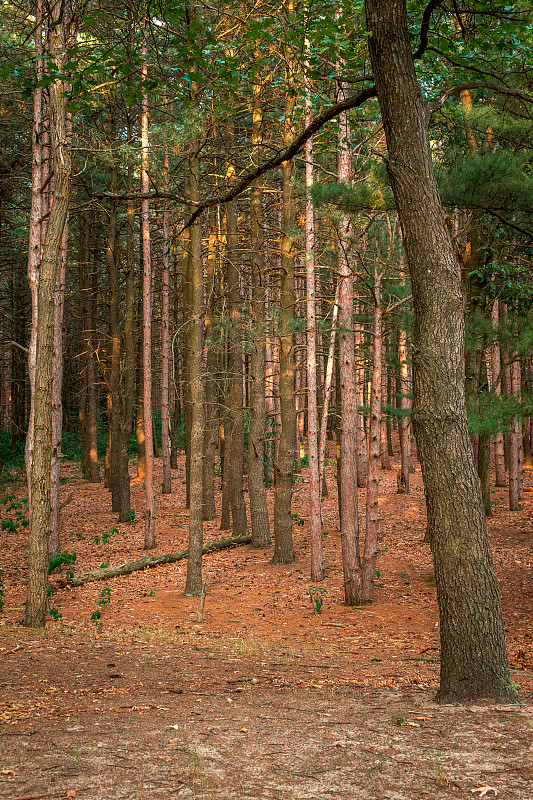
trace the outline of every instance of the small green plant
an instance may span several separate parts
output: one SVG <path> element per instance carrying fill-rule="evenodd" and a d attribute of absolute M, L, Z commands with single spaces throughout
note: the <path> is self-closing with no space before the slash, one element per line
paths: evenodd
<path fill-rule="evenodd" d="M 309 590 L 309 594 L 312 605 L 313 604 L 316 614 L 320 614 L 327 594 L 327 589 L 320 587 L 311 587 Z"/>
<path fill-rule="evenodd" d="M 110 538 L 118 533 L 119 531 L 117 527 L 113 526 L 109 531 L 105 531 L 100 535 L 95 536 L 90 538 L 90 542 L 96 545 L 107 544 Z"/>
<path fill-rule="evenodd" d="M 149 590 L 148 596 L 149 596 L 153 597 L 156 594 L 154 589 L 153 588 Z"/>
<path fill-rule="evenodd" d="M 65 550 L 61 552 L 53 555 L 49 558 L 49 574 L 50 574 L 61 565 L 71 565 L 75 564 L 76 560 L 76 551 L 71 551 Z"/>
<path fill-rule="evenodd" d="M 111 601 L 111 596 L 110 589 L 107 585 L 101 592 L 100 597 L 98 604 L 101 608 L 105 608 Z M 91 613 L 90 620 L 96 625 L 97 625 L 102 616 L 102 612 L 98 609 Z"/>
<path fill-rule="evenodd" d="M 305 520 L 300 514 L 296 513 L 292 513 L 291 512 L 290 517 L 293 522 L 293 524 L 295 524 L 299 526 L 303 526 L 305 524 Z"/>
<path fill-rule="evenodd" d="M 79 532 L 75 532 L 71 531 L 70 534 L 71 536 L 75 536 L 76 538 L 80 540 L 84 540 L 85 538 L 84 534 L 83 534 Z"/>
<path fill-rule="evenodd" d="M 62 615 L 57 608 L 51 608 L 49 612 L 50 616 L 55 620 L 58 620 L 62 618 Z"/>
<path fill-rule="evenodd" d="M 127 522 L 133 522 L 135 519 L 135 511 L 132 507 L 126 512 L 125 517 Z"/>
<path fill-rule="evenodd" d="M 381 576 L 381 573 L 379 569 L 376 569 L 375 572 L 375 576 L 378 580 Z"/>
<path fill-rule="evenodd" d="M 394 714 L 389 717 L 389 723 L 398 727 L 403 727 L 407 725 L 407 721 L 405 717 L 401 714 Z"/>
<path fill-rule="evenodd" d="M 100 568 L 103 569 L 107 568 L 108 567 L 108 563 L 109 562 L 105 561 L 101 563 Z"/>
<path fill-rule="evenodd" d="M 13 533 L 18 533 L 21 528 L 27 527 L 29 523 L 28 514 L 28 497 L 24 498 L 20 501 L 16 501 L 15 495 L 9 493 L 4 496 L 2 502 L 6 507 L 6 514 L 12 515 L 1 522 L 1 530 Z"/>

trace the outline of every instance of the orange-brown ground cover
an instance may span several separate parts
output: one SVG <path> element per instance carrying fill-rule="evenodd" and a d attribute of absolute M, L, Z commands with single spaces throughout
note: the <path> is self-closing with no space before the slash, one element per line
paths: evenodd
<path fill-rule="evenodd" d="M 205 556 L 204 570 L 210 579 L 203 624 L 196 623 L 198 599 L 184 597 L 185 561 L 55 593 L 52 603 L 63 615 L 59 622 L 51 619 L 44 634 L 19 628 L 25 591 L 25 534 L 4 533 L 0 566 L 4 569 L 5 605 L 0 621 L 0 798 L 35 795 L 83 797 L 88 800 L 165 797 L 196 798 L 372 798 L 477 797 L 487 785 L 509 800 L 533 798 L 533 639 L 532 596 L 533 494 L 526 493 L 522 511 L 507 512 L 504 491 L 494 492 L 495 514 L 489 525 L 495 562 L 501 585 L 510 660 L 523 706 L 469 710 L 433 704 L 438 681 L 438 619 L 429 547 L 422 544 L 425 528 L 424 498 L 419 473 L 413 476 L 411 495 L 396 495 L 396 472 L 382 473 L 380 496 L 381 536 L 376 602 L 365 608 L 343 606 L 334 467 L 330 467 L 324 515 L 326 577 L 323 609 L 316 615 L 310 597 L 307 525 L 294 527 L 297 562 L 286 567 L 270 566 L 271 552 L 240 547 Z M 104 544 L 90 541 L 116 525 L 107 490 L 83 482 L 75 465 L 65 465 L 62 496 L 75 495 L 62 513 L 62 547 L 77 552 L 76 572 L 137 559 L 143 555 L 143 487 L 137 483 L 131 488 L 137 520 L 124 526 Z M 157 495 L 156 555 L 186 548 L 188 513 L 184 506 L 183 462 L 179 464 L 172 496 Z M 306 519 L 307 485 L 298 482 L 292 509 Z M 205 539 L 220 538 L 217 521 L 205 524 Z M 105 585 L 110 589 L 110 605 L 97 606 Z M 92 611 L 102 610 L 101 627 L 90 622 Z"/>

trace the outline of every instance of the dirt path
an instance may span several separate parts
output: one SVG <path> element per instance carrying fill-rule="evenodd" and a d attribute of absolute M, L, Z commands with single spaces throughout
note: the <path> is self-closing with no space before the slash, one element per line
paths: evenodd
<path fill-rule="evenodd" d="M 54 796 L 107 800 L 167 797 L 225 800 L 250 798 L 399 800 L 478 797 L 473 789 L 492 786 L 503 800 L 530 800 L 533 796 L 533 669 L 532 494 L 527 494 L 522 511 L 510 514 L 501 491 L 495 492 L 496 514 L 489 524 L 494 557 L 502 589 L 510 659 L 523 706 L 469 710 L 433 703 L 439 672 L 438 621 L 430 553 L 422 541 L 425 527 L 424 497 L 417 474 L 411 496 L 397 496 L 395 472 L 382 475 L 380 510 L 382 522 L 376 604 L 357 610 L 342 604 L 340 553 L 333 474 L 324 516 L 326 574 L 323 613 L 315 615 L 310 595 L 307 524 L 294 526 L 298 561 L 287 567 L 270 567 L 271 552 L 242 547 L 205 557 L 210 583 L 202 626 L 195 622 L 199 599 L 183 597 L 186 566 L 183 562 L 109 580 L 109 605 L 99 606 L 105 584 L 97 583 L 55 593 L 52 604 L 63 616 L 40 634 L 17 627 L 25 594 L 24 534 L 5 534 L 0 567 L 4 568 L 5 607 L 0 619 L 0 799 L 58 792 Z M 64 495 L 75 494 L 63 515 L 62 546 L 77 552 L 76 572 L 140 557 L 143 527 L 142 487 L 133 486 L 137 520 L 101 542 L 102 534 L 114 525 L 107 491 L 81 482 L 76 468 L 65 469 Z M 188 513 L 184 509 L 180 472 L 174 474 L 175 493 L 158 499 L 156 553 L 174 552 L 186 546 Z M 294 509 L 306 520 L 306 486 L 296 486 Z M 217 522 L 206 524 L 206 539 L 220 538 Z M 94 609 L 102 612 L 99 629 L 89 620 Z"/>

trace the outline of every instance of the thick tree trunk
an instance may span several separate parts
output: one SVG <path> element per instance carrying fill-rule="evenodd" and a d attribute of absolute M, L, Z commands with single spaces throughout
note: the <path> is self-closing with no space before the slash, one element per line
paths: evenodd
<path fill-rule="evenodd" d="M 38 298 L 37 348 L 35 364 L 34 449 L 31 470 L 31 486 L 32 508 L 30 521 L 28 590 L 24 620 L 24 624 L 29 627 L 44 627 L 47 607 L 48 549 L 50 522 L 50 481 L 52 426 L 52 375 L 54 325 L 53 302 L 62 237 L 69 210 L 71 183 L 71 168 L 67 143 L 66 112 L 63 81 L 58 79 L 49 86 L 51 147 L 54 167 L 54 194 L 47 227 L 40 268 Z M 61 71 L 66 61 L 64 21 L 61 14 L 60 3 L 52 7 L 50 39 L 51 57 Z"/>
<path fill-rule="evenodd" d="M 250 364 L 250 422 L 248 452 L 248 483 L 252 536 L 252 545 L 260 549 L 270 546 L 271 538 L 267 504 L 267 496 L 264 477 L 266 415 L 265 386 L 265 368 L 266 336 L 265 315 L 266 293 L 264 269 L 264 248 L 262 202 L 262 192 L 259 185 L 252 185 L 250 199 L 251 265 L 252 295 L 252 329 L 253 343 Z M 258 164 L 261 154 L 262 126 L 263 116 L 261 98 L 261 83 L 255 83 L 253 89 L 252 130 L 253 162 Z"/>
<path fill-rule="evenodd" d="M 414 391 L 413 416 L 427 500 L 428 519 L 435 570 L 440 619 L 441 651 L 440 701 L 469 701 L 489 698 L 504 702 L 517 702 L 507 662 L 500 596 L 490 549 L 479 481 L 474 468 L 467 422 L 464 389 L 464 307 L 457 267 L 438 194 L 427 127 L 427 118 L 413 64 L 405 0 L 366 0 L 370 56 L 388 145 L 388 171 L 400 219 L 413 293 L 415 320 L 413 348 Z"/>

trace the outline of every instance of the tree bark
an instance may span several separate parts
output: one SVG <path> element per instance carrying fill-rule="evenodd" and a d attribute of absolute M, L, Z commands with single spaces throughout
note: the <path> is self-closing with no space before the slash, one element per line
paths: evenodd
<path fill-rule="evenodd" d="M 438 696 L 441 701 L 478 701 L 487 697 L 504 703 L 518 700 L 507 662 L 500 596 L 489 544 L 478 478 L 474 466 L 467 422 L 464 388 L 464 308 L 459 276 L 436 185 L 426 115 L 412 59 L 405 0 L 365 0 L 370 56 L 388 145 L 388 171 L 399 215 L 411 278 L 415 318 L 413 349 L 414 392 L 413 413 L 418 451 L 426 491 L 428 519 L 435 570 L 440 620 L 441 652 L 441 684 Z"/>
<path fill-rule="evenodd" d="M 307 419 L 309 474 L 309 509 L 310 513 L 309 528 L 311 563 L 311 580 L 315 582 L 322 581 L 324 576 L 322 537 L 322 522 L 320 468 L 318 441 L 318 418 L 316 332 L 316 302 L 314 250 L 315 246 L 314 211 L 311 195 L 313 183 L 313 138 L 306 141 L 305 152 L 306 201 L 305 231 L 306 235 L 306 299 L 307 322 L 306 328 L 307 340 Z M 311 103 L 308 91 L 305 100 L 305 125 L 309 124 L 311 117 Z M 310 43 L 306 42 L 307 53 Z"/>
<path fill-rule="evenodd" d="M 253 184 L 251 188 L 250 201 L 251 264 L 252 296 L 252 331 L 253 343 L 250 362 L 250 422 L 248 452 L 248 485 L 253 547 L 262 548 L 270 546 L 271 538 L 267 504 L 267 496 L 264 475 L 266 418 L 265 381 L 266 328 L 265 321 L 266 290 L 264 268 L 264 248 L 262 204 L 262 192 L 259 185 Z M 261 82 L 256 82 L 253 87 L 252 128 L 253 163 L 260 163 L 263 122 L 263 112 L 261 98 Z"/>
<path fill-rule="evenodd" d="M 170 456 L 169 378 L 170 374 L 170 316 L 169 309 L 170 287 L 170 231 L 168 201 L 165 201 L 162 217 L 163 239 L 162 268 L 161 345 L 161 412 L 162 442 L 161 446 L 163 470 L 163 479 L 162 494 L 170 494 L 172 490 Z M 169 157 L 165 151 L 164 160 L 164 192 L 169 192 L 168 179 Z"/>
<path fill-rule="evenodd" d="M 353 319 L 354 313 L 353 273 L 348 258 L 351 235 L 351 221 L 349 215 L 343 212 L 339 224 L 338 267 L 339 277 L 339 371 L 340 405 L 340 468 L 338 467 L 339 509 L 345 602 L 349 605 L 361 603 L 361 586 L 357 478 L 357 460 L 355 448 L 357 437 L 357 407 Z M 350 130 L 347 114 L 342 114 L 339 119 L 338 162 L 338 178 L 340 182 L 347 182 L 351 173 Z M 342 99 L 346 92 L 345 84 L 340 83 L 338 89 L 338 100 Z"/>
<path fill-rule="evenodd" d="M 48 549 L 50 523 L 50 481 L 52 426 L 52 375 L 54 325 L 53 302 L 63 232 L 69 210 L 71 187 L 71 168 L 67 143 L 66 112 L 63 80 L 57 79 L 49 86 L 51 147 L 54 169 L 54 191 L 41 260 L 39 277 L 35 373 L 34 449 L 31 470 L 31 489 L 32 505 L 29 540 L 29 572 L 24 624 L 29 627 L 44 627 L 47 608 Z M 60 73 L 66 61 L 64 20 L 59 2 L 51 7 L 50 54 Z"/>
<path fill-rule="evenodd" d="M 203 503 L 203 442 L 205 417 L 204 412 L 204 388 L 202 364 L 203 342 L 204 288 L 203 276 L 201 231 L 199 222 L 195 222 L 190 228 L 189 250 L 189 284 L 190 316 L 188 336 L 190 419 L 190 479 L 189 552 L 185 592 L 189 595 L 199 595 L 202 588 Z M 198 152 L 198 136 L 194 129 L 190 134 L 188 153 L 189 196 L 191 213 L 200 198 L 200 162 Z M 196 85 L 193 81 L 191 88 L 191 95 L 195 103 Z M 190 19 L 192 13 L 194 9 L 190 8 Z"/>
<path fill-rule="evenodd" d="M 153 483 L 153 467 L 154 459 L 153 442 L 151 345 L 152 337 L 151 327 L 152 323 L 152 280 L 150 232 L 149 201 L 145 196 L 141 201 L 141 214 L 143 261 L 143 281 L 142 285 L 143 299 L 143 402 L 146 472 L 145 479 L 145 524 L 144 549 L 151 549 L 155 547 L 155 503 Z M 144 19 L 142 29 L 142 81 L 143 87 L 141 115 L 141 190 L 144 195 L 149 193 L 149 118 L 148 97 L 145 87 L 147 80 L 147 21 Z"/>
<path fill-rule="evenodd" d="M 295 365 L 293 336 L 295 291 L 294 282 L 294 242 L 292 236 L 295 220 L 294 188 L 292 180 L 293 165 L 291 161 L 284 161 L 282 167 L 282 228 L 281 259 L 279 361 L 279 390 L 281 425 L 277 458 L 274 464 L 275 480 L 274 503 L 274 552 L 272 564 L 287 564 L 294 561 L 291 509 L 292 501 L 292 484 L 295 454 L 296 422 L 295 391 Z M 284 135 L 284 144 L 288 147 L 294 135 L 293 128 L 294 97 L 288 91 L 285 103 Z M 286 66 L 286 72 L 290 83 L 292 73 L 290 62 Z M 290 11 L 294 11 L 293 0 L 289 0 Z"/>

